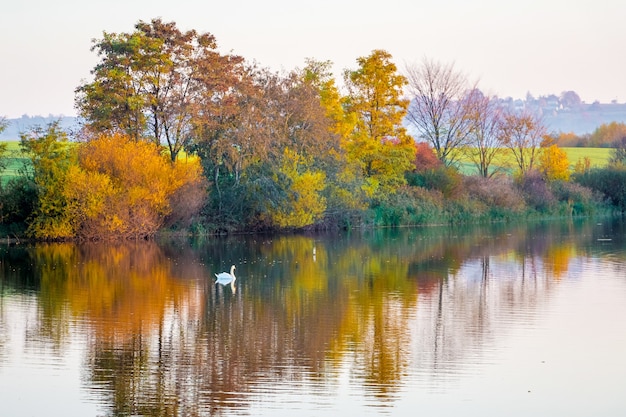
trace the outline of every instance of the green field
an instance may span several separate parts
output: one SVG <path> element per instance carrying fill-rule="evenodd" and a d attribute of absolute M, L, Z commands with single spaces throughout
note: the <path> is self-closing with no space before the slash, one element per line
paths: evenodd
<path fill-rule="evenodd" d="M 21 154 L 20 149 L 20 141 L 0 141 L 0 143 L 4 143 L 7 144 L 7 153 L 2 156 L 8 159 L 8 164 L 6 170 L 0 173 L 0 177 L 4 185 L 8 180 L 17 175 L 19 170 L 23 167 L 25 159 Z"/>
<path fill-rule="evenodd" d="M 607 165 L 610 157 L 611 148 L 589 148 L 563 147 L 562 150 L 566 152 L 572 171 L 577 162 L 585 157 L 589 158 L 591 162 L 591 167 L 603 167 Z M 507 148 L 492 164 L 493 168 L 501 168 L 506 172 L 510 172 L 515 165 L 513 156 Z M 459 168 L 461 172 L 467 175 L 475 174 L 477 171 L 475 166 L 466 156 L 462 156 L 459 160 Z"/>

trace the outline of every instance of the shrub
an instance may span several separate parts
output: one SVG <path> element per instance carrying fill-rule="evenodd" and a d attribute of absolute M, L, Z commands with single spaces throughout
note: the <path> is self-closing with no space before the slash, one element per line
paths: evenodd
<path fill-rule="evenodd" d="M 520 192 L 515 186 L 512 180 L 509 176 L 500 176 L 488 178 L 480 176 L 469 176 L 464 178 L 464 186 L 471 198 L 484 202 L 490 209 L 502 209 L 514 212 L 522 211 L 525 207 L 524 199 Z"/>
<path fill-rule="evenodd" d="M 27 219 L 31 216 L 35 207 L 37 200 L 37 191 L 35 183 L 31 180 L 21 176 L 13 178 L 4 186 L 0 188 L 0 223 L 8 225 L 11 224 L 25 224 Z"/>
<path fill-rule="evenodd" d="M 543 176 L 538 172 L 533 170 L 525 173 L 518 180 L 518 185 L 522 193 L 527 204 L 531 207 L 539 211 L 544 212 L 548 211 L 556 205 L 557 201 Z"/>
<path fill-rule="evenodd" d="M 442 166 L 441 167 L 417 172 L 410 172 L 406 174 L 407 183 L 412 186 L 420 187 L 441 192 L 446 199 L 460 198 L 464 194 L 463 189 L 463 177 L 456 168 Z"/>
<path fill-rule="evenodd" d="M 610 167 L 599 169 L 593 169 L 586 173 L 582 174 L 575 174 L 574 181 L 581 185 L 600 193 L 612 205 L 622 212 L 626 211 L 626 169 L 621 167 L 609 166 Z"/>
<path fill-rule="evenodd" d="M 556 199 L 565 203 L 566 203 L 571 215 L 582 215 L 592 213 L 595 207 L 595 200 L 592 190 L 579 184 L 565 181 L 555 181 L 551 187 L 554 195 Z"/>
<path fill-rule="evenodd" d="M 144 141 L 134 141 L 123 135 L 112 135 L 99 138 L 81 145 L 79 151 L 79 165 L 71 167 L 68 172 L 63 191 L 76 234 L 80 237 L 88 239 L 115 238 L 144 238 L 153 236 L 163 225 L 166 217 L 172 214 L 172 202 L 181 205 L 185 203 L 181 193 L 191 190 L 197 193 L 189 212 L 176 214 L 171 220 L 181 222 L 202 205 L 203 193 L 200 165 L 198 159 L 180 160 L 173 162 L 163 154 L 157 145 Z"/>
<path fill-rule="evenodd" d="M 429 190 L 419 187 L 406 186 L 400 188 L 397 192 L 389 196 L 383 201 L 379 201 L 377 205 L 373 208 L 374 214 L 373 225 L 378 226 L 401 226 L 426 224 L 440 222 L 444 221 L 444 200 L 441 192 L 434 190 Z"/>

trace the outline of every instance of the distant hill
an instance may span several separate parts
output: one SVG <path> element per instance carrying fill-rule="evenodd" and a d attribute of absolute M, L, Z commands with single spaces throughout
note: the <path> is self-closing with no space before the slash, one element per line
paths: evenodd
<path fill-rule="evenodd" d="M 38 126 L 44 128 L 50 123 L 57 121 L 59 121 L 61 128 L 67 131 L 75 130 L 78 126 L 78 117 L 56 116 L 50 116 L 46 117 L 40 116 L 22 116 L 21 118 L 11 119 L 7 119 L 8 123 L 7 127 L 0 135 L 0 141 L 18 141 L 20 133 L 27 132 L 33 128 Z"/>

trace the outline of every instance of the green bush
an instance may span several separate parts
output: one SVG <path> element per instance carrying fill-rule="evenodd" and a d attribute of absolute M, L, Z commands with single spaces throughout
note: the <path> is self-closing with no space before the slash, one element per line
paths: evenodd
<path fill-rule="evenodd" d="M 407 173 L 406 178 L 408 184 L 415 187 L 421 187 L 430 190 L 440 191 L 446 199 L 451 199 L 458 198 L 463 195 L 463 176 L 454 167 L 442 167 L 416 172 L 411 172 Z"/>
<path fill-rule="evenodd" d="M 23 225 L 32 214 L 37 202 L 37 189 L 35 183 L 31 180 L 25 177 L 14 177 L 4 186 L 0 187 L 0 223 L 7 225 L 14 224 Z"/>
<path fill-rule="evenodd" d="M 594 169 L 582 174 L 577 174 L 573 177 L 575 182 L 594 191 L 598 192 L 613 206 L 618 210 L 622 212 L 626 212 L 626 167 L 610 166 L 609 167 L 600 169 Z"/>
<path fill-rule="evenodd" d="M 562 181 L 556 181 L 551 184 L 551 188 L 554 195 L 561 204 L 566 212 L 565 214 L 578 215 L 585 215 L 593 213 L 597 205 L 592 190 L 577 183 Z"/>
<path fill-rule="evenodd" d="M 427 190 L 424 188 L 407 186 L 401 188 L 395 193 L 389 196 L 383 201 L 379 201 L 376 205 L 372 207 L 373 213 L 372 226 L 398 226 L 419 225 L 445 222 L 443 199 L 441 192 L 434 190 Z"/>

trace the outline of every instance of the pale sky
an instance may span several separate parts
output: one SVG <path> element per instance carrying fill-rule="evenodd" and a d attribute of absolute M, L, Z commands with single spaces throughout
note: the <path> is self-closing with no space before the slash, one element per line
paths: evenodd
<path fill-rule="evenodd" d="M 289 70 L 303 66 L 306 58 L 333 61 L 336 79 L 340 81 L 343 68 L 357 69 L 357 57 L 368 56 L 375 48 L 388 51 L 401 72 L 409 64 L 418 62 L 424 57 L 445 63 L 453 63 L 457 69 L 478 80 L 483 91 L 503 97 L 525 98 L 527 91 L 536 96 L 575 90 L 585 102 L 618 100 L 626 103 L 626 0 L 379 0 L 319 0 L 306 3 L 295 0 L 236 0 L 220 1 L 180 0 L 15 0 L 6 2 L 0 8 L 0 116 L 13 118 L 25 115 L 74 115 L 74 89 L 85 81 L 91 81 L 90 71 L 99 59 L 91 49 L 93 38 L 101 38 L 103 32 L 132 32 L 136 23 L 158 17 L 167 22 L 175 21 L 179 29 L 213 33 L 221 52 L 241 55 L 247 60 L 275 70 Z"/>

